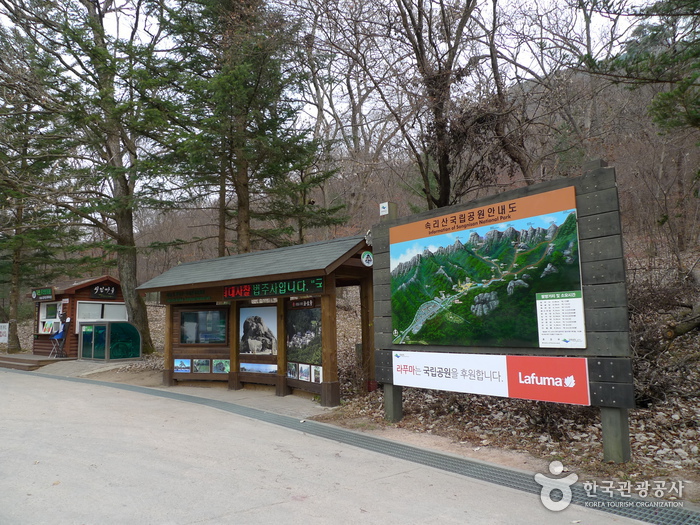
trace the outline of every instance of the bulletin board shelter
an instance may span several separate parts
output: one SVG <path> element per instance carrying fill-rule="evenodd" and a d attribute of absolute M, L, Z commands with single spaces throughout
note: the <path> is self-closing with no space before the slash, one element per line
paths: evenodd
<path fill-rule="evenodd" d="M 107 275 L 57 283 L 32 290 L 31 297 L 35 304 L 35 320 L 33 346 L 33 354 L 50 356 L 53 348 L 52 338 L 60 329 L 63 315 L 67 323 L 67 331 L 62 350 L 67 358 L 78 358 L 81 351 L 81 330 L 86 327 L 104 326 L 112 322 L 127 323 L 127 314 L 119 280 Z M 89 359 L 93 357 L 91 352 Z"/>
<path fill-rule="evenodd" d="M 368 243 L 363 235 L 182 264 L 141 285 L 137 290 L 142 294 L 160 292 L 160 301 L 166 308 L 165 357 L 164 384 L 171 385 L 188 381 L 227 381 L 230 389 L 241 389 L 246 384 L 273 385 L 278 396 L 289 395 L 296 389 L 320 395 L 322 406 L 335 406 L 341 403 L 337 359 L 336 292 L 339 287 L 360 286 L 363 364 L 368 377 L 374 373 L 373 350 L 373 286 Z"/>

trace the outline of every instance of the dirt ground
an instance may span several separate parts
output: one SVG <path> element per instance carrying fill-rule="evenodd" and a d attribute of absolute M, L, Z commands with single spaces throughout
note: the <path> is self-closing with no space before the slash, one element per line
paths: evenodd
<path fill-rule="evenodd" d="M 163 386 L 163 372 L 155 370 L 139 371 L 123 371 L 116 369 L 90 374 L 87 378 L 94 380 L 117 383 L 122 383 L 147 387 L 158 387 Z"/>
<path fill-rule="evenodd" d="M 491 446 L 482 446 L 468 441 L 458 442 L 446 437 L 417 432 L 402 428 L 379 425 L 372 421 L 364 418 L 344 419 L 337 419 L 329 418 L 315 418 L 324 422 L 337 425 L 352 430 L 359 431 L 385 439 L 399 442 L 420 448 L 442 452 L 529 472 L 547 473 L 549 462 L 522 452 L 507 450 Z"/>

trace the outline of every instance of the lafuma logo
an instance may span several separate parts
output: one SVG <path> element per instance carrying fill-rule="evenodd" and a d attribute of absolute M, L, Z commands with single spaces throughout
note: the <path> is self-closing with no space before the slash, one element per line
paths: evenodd
<path fill-rule="evenodd" d="M 590 405 L 587 362 L 586 358 L 523 356 L 507 356 L 508 397 L 584 405 Z"/>
<path fill-rule="evenodd" d="M 563 378 L 559 377 L 539 376 L 535 373 L 528 375 L 523 375 L 522 372 L 518 372 L 518 379 L 521 384 L 528 384 L 543 385 L 563 387 L 571 388 L 575 387 L 576 383 L 575 377 L 571 375 Z"/>

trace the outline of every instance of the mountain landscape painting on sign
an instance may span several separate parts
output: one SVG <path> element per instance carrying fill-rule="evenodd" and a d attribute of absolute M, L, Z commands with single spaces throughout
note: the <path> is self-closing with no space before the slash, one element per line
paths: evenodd
<path fill-rule="evenodd" d="M 566 291 L 581 298 L 581 283 L 578 233 L 574 188 L 558 190 L 396 227 L 390 229 L 392 330 L 394 344 L 515 347 L 540 347 L 543 318 L 551 329 L 552 320 L 538 315 L 537 295 Z M 555 322 L 564 325 L 562 333 L 567 333 L 567 313 Z M 572 331 L 582 332 L 581 320 Z"/>

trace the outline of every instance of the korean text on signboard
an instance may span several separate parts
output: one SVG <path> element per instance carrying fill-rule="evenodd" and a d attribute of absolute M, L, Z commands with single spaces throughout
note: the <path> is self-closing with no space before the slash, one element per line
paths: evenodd
<path fill-rule="evenodd" d="M 96 284 L 91 287 L 91 298 L 106 299 L 116 299 L 117 295 L 117 287 L 112 284 Z"/>
<path fill-rule="evenodd" d="M 256 298 L 304 294 L 322 293 L 324 289 L 324 284 L 323 277 L 314 277 L 312 278 L 292 279 L 288 280 L 247 284 L 232 285 L 224 287 L 224 299 Z"/>
<path fill-rule="evenodd" d="M 212 301 L 212 298 L 205 289 L 195 289 L 193 290 L 187 290 L 169 291 L 163 292 L 164 301 L 169 304 L 180 303 L 203 302 Z"/>
<path fill-rule="evenodd" d="M 299 299 L 290 301 L 288 305 L 289 309 L 307 309 L 316 307 L 316 299 L 312 297 L 312 298 Z"/>

